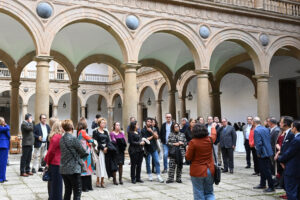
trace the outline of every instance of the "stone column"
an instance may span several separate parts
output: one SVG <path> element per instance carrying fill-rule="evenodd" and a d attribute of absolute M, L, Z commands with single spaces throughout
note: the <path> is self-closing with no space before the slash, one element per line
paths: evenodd
<path fill-rule="evenodd" d="M 143 122 L 143 107 L 144 103 L 143 102 L 139 102 L 138 105 L 138 117 L 137 121 L 138 119 L 138 123 L 140 127 L 141 128 L 142 128 Z"/>
<path fill-rule="evenodd" d="M 52 108 L 53 109 L 52 112 L 52 116 L 57 118 L 58 116 L 58 105 L 53 105 Z"/>
<path fill-rule="evenodd" d="M 180 99 L 179 97 L 180 105 L 180 114 L 179 118 L 181 118 L 179 120 L 184 117 L 185 117 L 186 111 L 186 97 L 181 97 Z"/>
<path fill-rule="evenodd" d="M 161 128 L 162 122 L 162 108 L 161 106 L 162 100 L 156 100 L 156 115 L 157 119 L 156 117 L 158 123 L 158 127 Z"/>
<path fill-rule="evenodd" d="M 176 120 L 176 104 L 175 95 L 176 91 L 174 90 L 170 90 L 169 93 L 169 99 L 168 97 L 169 103 L 169 113 L 171 113 L 172 117 L 172 119 Z"/>
<path fill-rule="evenodd" d="M 18 80 L 17 82 L 13 81 L 14 82 L 10 82 L 11 88 L 10 105 L 10 120 L 9 124 L 11 129 L 10 131 L 11 135 L 15 136 L 18 135 L 20 125 L 19 122 L 19 87 L 21 83 Z"/>
<path fill-rule="evenodd" d="M 39 116 L 42 114 L 46 114 L 48 118 L 49 116 L 49 62 L 50 62 L 52 58 L 50 57 L 44 56 L 46 57 L 36 57 L 35 60 L 37 62 L 36 69 L 37 67 L 36 78 L 36 87 L 35 108 L 35 119 L 34 119 L 36 124 L 39 123 Z"/>
<path fill-rule="evenodd" d="M 209 82 L 208 71 L 196 70 L 197 78 L 197 115 L 205 118 L 206 119 L 210 114 L 211 116 L 210 96 L 209 95 Z"/>
<path fill-rule="evenodd" d="M 269 76 L 265 75 L 257 75 L 253 77 L 257 79 L 257 113 L 260 118 L 261 118 L 262 122 L 268 117 L 269 117 L 269 91 L 268 86 Z"/>
<path fill-rule="evenodd" d="M 76 127 L 78 120 L 78 91 L 79 85 L 77 84 L 72 84 L 71 86 L 70 84 L 71 94 L 71 120 L 73 121 L 74 127 Z"/>
<path fill-rule="evenodd" d="M 25 116 L 28 112 L 28 105 L 27 104 L 23 104 L 22 107 L 22 120 L 25 120 Z"/>
<path fill-rule="evenodd" d="M 212 99 L 212 103 L 211 108 L 213 117 L 215 116 L 219 117 L 220 121 L 221 119 L 221 108 L 220 95 L 223 93 L 219 91 L 214 91 L 211 93 Z"/>
<path fill-rule="evenodd" d="M 137 71 L 137 67 L 141 65 L 137 63 L 126 63 L 122 65 L 125 71 L 125 75 L 124 92 L 123 112 L 123 127 L 125 131 L 129 122 L 129 117 L 133 117 L 137 118 L 137 103 L 138 99 L 137 94 L 137 77 L 136 79 Z"/>
<path fill-rule="evenodd" d="M 81 117 L 85 117 L 85 111 L 86 107 L 84 106 L 79 107 L 81 108 Z"/>
<path fill-rule="evenodd" d="M 112 131 L 113 127 L 114 119 L 113 110 L 114 112 L 114 107 L 110 107 L 112 106 L 108 107 L 108 127 L 107 127 L 109 131 Z"/>

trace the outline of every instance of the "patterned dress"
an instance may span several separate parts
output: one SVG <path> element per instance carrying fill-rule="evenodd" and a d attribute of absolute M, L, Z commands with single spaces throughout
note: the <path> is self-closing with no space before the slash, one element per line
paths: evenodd
<path fill-rule="evenodd" d="M 84 162 L 86 166 L 87 172 L 81 173 L 81 176 L 88 176 L 92 175 L 95 169 L 95 166 L 92 165 L 92 158 L 91 151 L 91 147 L 89 143 L 92 143 L 93 141 L 93 139 L 89 136 L 87 134 L 85 130 L 80 130 L 78 134 L 78 138 L 80 141 L 82 146 L 86 151 L 89 155 L 81 160 L 85 161 Z"/>

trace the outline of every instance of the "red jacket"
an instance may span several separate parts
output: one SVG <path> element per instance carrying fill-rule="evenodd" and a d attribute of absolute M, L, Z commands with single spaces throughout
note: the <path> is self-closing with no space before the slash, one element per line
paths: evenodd
<path fill-rule="evenodd" d="M 51 138 L 49 147 L 46 157 L 45 155 L 45 160 L 48 165 L 60 165 L 61 154 L 60 147 L 60 143 L 59 145 L 60 140 L 62 137 L 62 135 L 56 134 Z"/>
<path fill-rule="evenodd" d="M 207 168 L 209 168 L 212 175 L 214 175 L 214 170 L 215 172 L 213 156 L 212 143 L 210 139 L 211 137 L 214 143 L 215 141 L 217 136 L 216 131 L 216 129 L 211 129 L 211 136 L 209 136 L 202 138 L 194 138 L 189 142 L 188 149 L 186 153 L 186 159 L 192 161 L 191 165 L 190 166 L 190 176 L 197 177 L 207 177 Z"/>
<path fill-rule="evenodd" d="M 254 129 L 256 128 L 252 127 L 250 131 L 249 138 L 249 145 L 252 149 L 253 148 L 255 147 L 254 138 Z"/>

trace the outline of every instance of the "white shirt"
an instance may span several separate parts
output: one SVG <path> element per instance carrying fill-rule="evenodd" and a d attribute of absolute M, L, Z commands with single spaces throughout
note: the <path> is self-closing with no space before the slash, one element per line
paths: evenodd
<path fill-rule="evenodd" d="M 287 136 L 291 129 L 292 128 L 290 128 L 286 130 L 285 133 L 284 141 L 285 141 Z"/>
<path fill-rule="evenodd" d="M 211 136 L 211 124 L 210 125 L 209 123 L 207 128 L 209 133 L 209 136 Z"/>
<path fill-rule="evenodd" d="M 44 125 L 41 123 L 40 122 L 42 133 L 43 133 L 42 140 L 43 142 L 47 141 L 47 139 L 48 133 L 46 124 Z"/>
<path fill-rule="evenodd" d="M 168 138 L 171 131 L 171 128 L 172 122 L 168 123 L 166 121 L 166 141 L 168 141 Z"/>
<path fill-rule="evenodd" d="M 249 139 L 249 137 L 252 125 L 251 124 L 247 124 L 246 132 L 245 136 L 248 141 Z"/>

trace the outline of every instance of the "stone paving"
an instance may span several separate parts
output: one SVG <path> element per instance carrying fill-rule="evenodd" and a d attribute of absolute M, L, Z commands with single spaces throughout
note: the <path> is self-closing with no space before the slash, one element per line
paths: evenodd
<path fill-rule="evenodd" d="M 106 188 L 96 188 L 95 185 L 96 176 L 93 177 L 93 182 L 94 190 L 87 193 L 82 194 L 82 200 L 103 199 L 109 200 L 130 199 L 157 199 L 164 200 L 173 199 L 188 200 L 193 199 L 192 186 L 189 175 L 189 166 L 184 166 L 182 184 L 175 183 L 169 184 L 163 184 L 155 181 L 151 182 L 147 181 L 147 176 L 145 172 L 145 162 L 143 162 L 142 173 L 142 177 L 145 182 L 141 184 L 135 184 L 130 183 L 129 174 L 130 168 L 129 161 L 127 158 L 124 170 L 124 186 L 120 185 L 116 186 L 112 184 L 112 180 L 106 180 Z M 283 194 L 283 190 L 276 190 L 276 192 L 267 195 L 260 190 L 253 190 L 252 188 L 259 183 L 259 177 L 250 175 L 253 173 L 253 168 L 249 169 L 245 169 L 245 153 L 235 153 L 235 174 L 222 174 L 222 181 L 218 186 L 214 185 L 216 199 L 256 200 L 264 200 L 279 199 L 278 196 Z M 47 183 L 41 180 L 41 173 L 28 177 L 19 177 L 19 165 L 20 155 L 9 155 L 10 165 L 7 169 L 7 177 L 8 181 L 0 185 L 0 200 L 46 200 L 48 196 L 47 189 Z M 164 173 L 163 177 L 166 181 L 167 176 Z"/>

